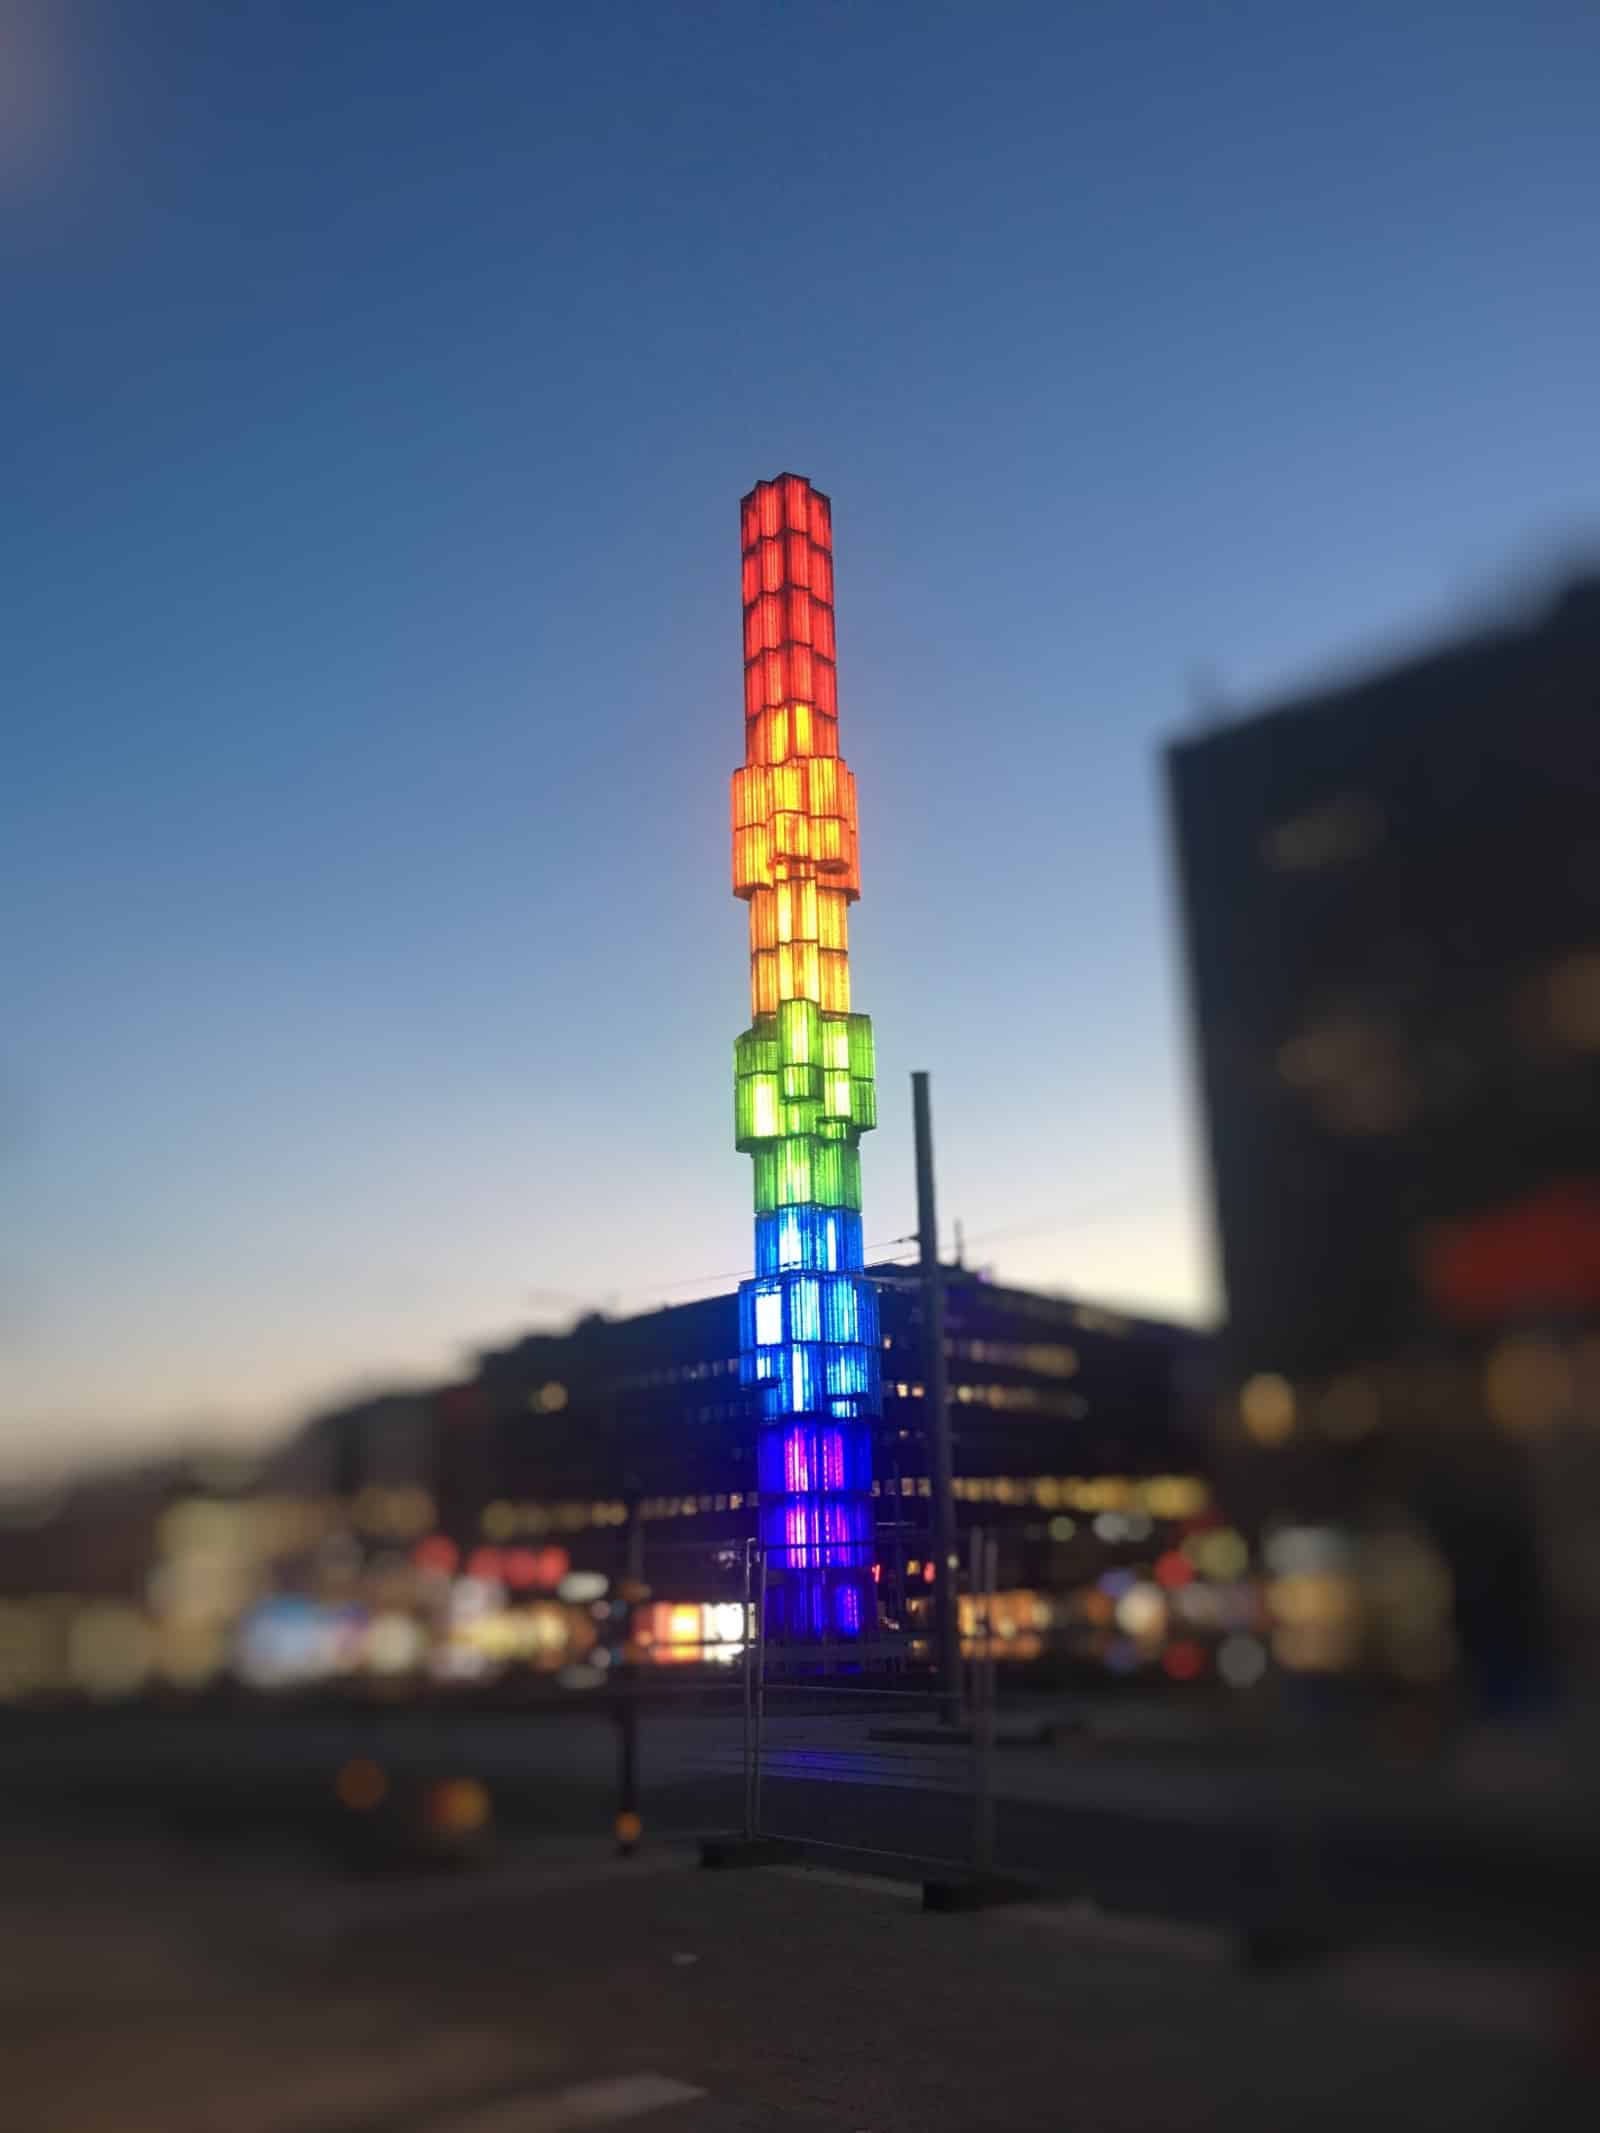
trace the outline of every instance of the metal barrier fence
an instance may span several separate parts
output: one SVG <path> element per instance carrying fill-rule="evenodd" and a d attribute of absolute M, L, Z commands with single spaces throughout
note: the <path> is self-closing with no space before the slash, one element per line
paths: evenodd
<path fill-rule="evenodd" d="M 997 1560 L 991 1538 L 973 1533 L 966 1583 L 982 1633 L 971 1639 L 958 1711 L 944 1684 L 903 1685 L 914 1664 L 909 1637 L 892 1635 L 834 1646 L 781 1643 L 768 1636 L 772 1582 L 786 1574 L 779 1551 L 749 1543 L 745 1558 L 745 1618 L 750 1627 L 741 1665 L 745 1835 L 917 1866 L 943 1865 L 987 1873 L 993 1868 L 994 1659 L 987 1619 Z"/>
<path fill-rule="evenodd" d="M 937 1677 L 923 1630 L 889 1623 L 860 1639 L 792 1640 L 774 1633 L 786 1576 L 818 1577 L 815 1569 L 790 1570 L 787 1548 L 767 1548 L 754 1539 L 655 1543 L 636 1562 L 647 1642 L 634 1641 L 626 1685 L 619 1680 L 619 1793 L 624 1814 L 654 1832 L 776 1840 L 863 1858 L 987 1873 L 994 1858 L 995 1638 L 990 1615 L 997 1559 L 992 1539 L 973 1533 L 960 1586 L 966 1624 L 964 1677 L 955 1696 Z"/>

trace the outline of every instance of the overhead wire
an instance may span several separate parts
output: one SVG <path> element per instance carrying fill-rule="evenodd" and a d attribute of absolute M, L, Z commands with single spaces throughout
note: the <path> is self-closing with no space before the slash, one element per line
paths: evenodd
<path fill-rule="evenodd" d="M 967 1247 L 1060 1233 L 1150 1202 L 1146 1199 L 1119 1195 L 1042 1223 L 1009 1226 L 965 1236 L 964 1242 Z M 753 1278 L 754 1268 L 748 1264 L 740 1268 L 665 1281 L 644 1281 L 612 1294 L 623 1297 L 672 1295 L 687 1289 L 720 1289 L 723 1285 Z M 918 1233 L 912 1232 L 866 1246 L 866 1254 L 874 1264 L 907 1263 L 915 1256 L 894 1248 L 920 1244 Z M 556 1294 L 547 1290 L 533 1293 Z"/>

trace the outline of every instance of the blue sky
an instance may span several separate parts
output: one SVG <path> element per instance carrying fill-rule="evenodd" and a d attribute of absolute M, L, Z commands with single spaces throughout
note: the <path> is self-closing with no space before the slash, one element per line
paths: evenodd
<path fill-rule="evenodd" d="M 249 1430 L 356 1379 L 443 1373 L 472 1345 L 591 1302 L 629 1309 L 733 1277 L 749 1255 L 748 1166 L 731 1151 L 730 1041 L 746 1017 L 743 914 L 727 890 L 726 779 L 741 750 L 736 499 L 756 478 L 794 467 L 835 497 L 843 739 L 863 796 L 864 898 L 852 927 L 856 999 L 877 1021 L 885 1126 L 866 1148 L 869 1241 L 913 1227 L 907 1072 L 933 1071 L 943 1210 L 1002 1275 L 1197 1316 L 1216 1308 L 1158 787 L 1158 744 L 1190 720 L 1196 682 L 1238 704 L 1459 616 L 1495 577 L 1594 522 L 1597 17 L 1574 6 L 840 6 L 31 5 L 10 9 L 0 136 L 7 751 L 0 854 L 3 1459 L 56 1458 L 207 1419 Z"/>

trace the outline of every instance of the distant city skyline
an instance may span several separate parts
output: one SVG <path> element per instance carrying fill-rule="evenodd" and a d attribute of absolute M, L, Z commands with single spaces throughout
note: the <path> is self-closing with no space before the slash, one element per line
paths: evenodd
<path fill-rule="evenodd" d="M 0 244 L 19 328 L 1 353 L 10 542 L 0 923 L 9 1012 L 0 1057 L 0 1469 L 145 1449 L 184 1425 L 247 1438 L 357 1384 L 436 1380 L 524 1327 L 730 1288 L 750 1264 L 749 1166 L 730 1152 L 729 1034 L 742 1025 L 744 913 L 727 891 L 726 774 L 742 748 L 737 499 L 788 468 L 832 495 L 839 562 L 839 678 L 870 857 L 851 953 L 879 1034 L 880 1129 L 865 1147 L 869 1258 L 914 1229 L 908 1072 L 931 1070 L 944 1217 L 1003 1279 L 1203 1321 L 1218 1309 L 1179 969 L 1158 750 L 1212 699 L 1235 710 L 1455 624 L 1506 568 L 1529 570 L 1592 527 L 1592 123 L 1600 23 L 1556 10 L 1239 9 L 795 7 L 440 12 L 400 1 L 298 21 L 208 9 L 20 8 L 1 36 L 30 92 L 0 104 Z"/>

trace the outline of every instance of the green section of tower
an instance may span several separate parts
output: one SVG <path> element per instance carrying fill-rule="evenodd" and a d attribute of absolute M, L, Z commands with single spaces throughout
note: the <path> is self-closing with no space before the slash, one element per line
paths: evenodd
<path fill-rule="evenodd" d="M 818 1137 L 830 1144 L 850 1140 L 876 1125 L 875 1070 L 871 1021 L 865 1014 L 826 1014 L 808 999 L 784 1002 L 776 1015 L 762 1017 L 735 1041 L 735 1140 L 740 1151 L 758 1155 L 796 1137 Z M 763 1203 L 758 1191 L 758 1206 L 786 1204 L 791 1196 Z M 824 1203 L 858 1206 L 859 1199 Z"/>
<path fill-rule="evenodd" d="M 754 1150 L 754 1208 L 758 1214 L 793 1205 L 815 1205 L 859 1212 L 862 1206 L 859 1150 L 844 1140 L 812 1135 L 793 1135 Z"/>

